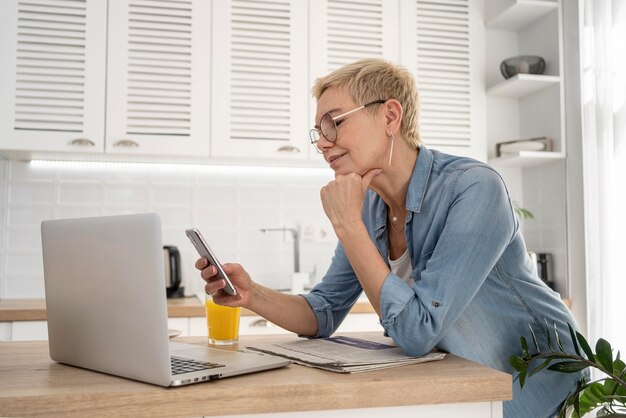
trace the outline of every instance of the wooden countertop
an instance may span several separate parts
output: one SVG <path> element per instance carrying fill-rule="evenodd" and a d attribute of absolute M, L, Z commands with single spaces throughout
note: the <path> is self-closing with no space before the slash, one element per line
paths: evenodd
<path fill-rule="evenodd" d="M 46 308 L 44 299 L 6 299 L 0 301 L 0 322 L 46 320 Z M 205 317 L 204 307 L 195 296 L 175 299 L 168 299 L 168 317 Z M 350 313 L 373 313 L 375 312 L 368 300 L 357 301 Z M 242 308 L 242 315 L 247 316 L 252 316 L 257 314 L 249 310 Z M 571 309 L 571 301 L 567 299 L 563 299 L 564 303 Z"/>
<path fill-rule="evenodd" d="M 46 308 L 44 299 L 6 299 L 0 301 L 0 322 L 46 320 Z M 205 317 L 205 312 L 204 307 L 195 296 L 183 298 L 168 299 L 168 317 Z M 358 301 L 353 307 L 350 313 L 373 313 L 374 311 L 368 300 Z M 249 310 L 242 308 L 242 315 L 247 316 L 252 316 L 257 314 Z"/>
<path fill-rule="evenodd" d="M 47 342 L 0 342 L 0 416 L 169 416 L 195 416 L 223 414 L 270 413 L 292 411 L 377 407 L 409 405 L 499 401 L 512 399 L 512 379 L 509 375 L 451 355 L 440 361 L 350 375 L 333 373 L 293 364 L 285 368 L 216 381 L 169 389 L 133 381 L 60 364 L 49 359 Z M 297 338 L 293 336 L 244 336 L 241 343 L 265 342 Z M 176 340 L 190 343 L 205 344 L 203 337 L 185 337 Z"/>

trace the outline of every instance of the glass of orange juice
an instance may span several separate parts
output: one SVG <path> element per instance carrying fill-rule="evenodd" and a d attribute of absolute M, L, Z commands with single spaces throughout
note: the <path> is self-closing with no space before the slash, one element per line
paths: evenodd
<path fill-rule="evenodd" d="M 208 333 L 208 339 L 209 343 L 219 345 L 228 345 L 236 343 L 238 340 L 241 307 L 235 308 L 219 305 L 214 302 L 211 296 L 206 295 L 205 305 Z"/>

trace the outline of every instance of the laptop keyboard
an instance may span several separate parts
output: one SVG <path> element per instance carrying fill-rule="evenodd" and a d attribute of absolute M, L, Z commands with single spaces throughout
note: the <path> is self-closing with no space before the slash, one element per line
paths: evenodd
<path fill-rule="evenodd" d="M 185 358 L 171 356 L 171 361 L 172 375 L 176 375 L 191 372 L 193 372 L 223 367 L 226 365 L 214 363 L 201 361 Z"/>

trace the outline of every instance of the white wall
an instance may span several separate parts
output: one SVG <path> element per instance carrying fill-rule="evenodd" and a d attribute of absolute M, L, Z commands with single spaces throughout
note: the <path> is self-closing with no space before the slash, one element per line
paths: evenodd
<path fill-rule="evenodd" d="M 201 289 L 202 283 L 193 267 L 196 255 L 183 231 L 193 225 L 203 232 L 222 262 L 241 262 L 258 282 L 277 288 L 288 288 L 293 267 L 292 241 L 288 235 L 278 232 L 263 234 L 258 229 L 264 227 L 299 226 L 312 223 L 330 235 L 324 239 L 302 241 L 301 246 L 301 271 L 316 271 L 315 280 L 319 280 L 328 267 L 337 241 L 320 203 L 319 189 L 334 177 L 330 169 L 313 169 L 211 166 L 173 166 L 169 168 L 142 166 L 128 167 L 92 166 L 79 169 L 61 166 L 34 167 L 23 161 L 0 161 L 0 298 L 42 298 L 44 294 L 41 252 L 40 221 L 49 219 L 147 212 L 159 212 L 163 226 L 163 243 L 178 246 L 183 262 L 183 276 L 188 292 Z"/>

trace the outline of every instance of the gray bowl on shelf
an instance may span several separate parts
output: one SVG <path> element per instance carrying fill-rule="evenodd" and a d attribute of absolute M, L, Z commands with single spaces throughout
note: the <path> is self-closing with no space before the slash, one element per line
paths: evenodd
<path fill-rule="evenodd" d="M 526 55 L 507 58 L 500 65 L 500 70 L 505 79 L 510 78 L 518 74 L 542 74 L 545 70 L 545 61 L 542 57 Z"/>

